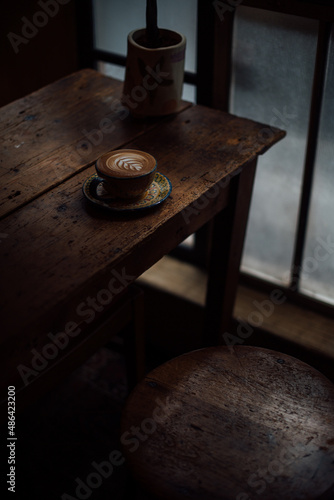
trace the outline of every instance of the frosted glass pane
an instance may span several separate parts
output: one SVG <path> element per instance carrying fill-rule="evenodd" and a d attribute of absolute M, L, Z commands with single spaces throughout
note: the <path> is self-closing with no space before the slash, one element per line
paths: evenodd
<path fill-rule="evenodd" d="M 119 80 L 124 81 L 125 77 L 125 67 L 114 64 L 107 63 L 103 62 L 98 62 L 98 68 L 97 66 L 98 71 L 104 74 L 104 75 L 112 77 Z"/>
<path fill-rule="evenodd" d="M 242 263 L 242 270 L 276 282 L 287 284 L 289 279 L 294 246 L 304 160 L 313 74 L 316 53 L 317 21 L 246 7 L 239 7 L 237 11 L 233 49 L 233 67 L 231 100 L 233 113 L 287 130 L 287 137 L 259 158 Z"/>
<path fill-rule="evenodd" d="M 311 209 L 309 218 L 306 243 L 303 258 L 303 269 L 301 277 L 301 290 L 307 294 L 334 304 L 334 141 L 334 39 L 334 34 L 332 33 L 326 78 L 324 98 L 323 102 L 318 145 L 315 168 L 315 174 L 311 202 Z"/>
<path fill-rule="evenodd" d="M 127 49 L 127 36 L 130 31 L 145 27 L 146 19 L 146 0 L 93 0 L 95 35 L 95 47 L 98 49 L 115 52 L 125 56 Z M 170 29 L 180 32 L 186 36 L 187 40 L 185 67 L 187 71 L 195 72 L 196 64 L 196 39 L 197 17 L 197 0 L 170 0 L 167 2 L 162 0 L 158 0 L 158 27 Z"/>

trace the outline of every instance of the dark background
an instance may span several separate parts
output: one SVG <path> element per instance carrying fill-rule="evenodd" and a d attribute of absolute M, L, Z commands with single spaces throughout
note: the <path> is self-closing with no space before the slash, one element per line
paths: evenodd
<path fill-rule="evenodd" d="M 18 50 L 16 54 L 8 36 L 9 32 L 19 36 L 24 36 L 22 32 L 26 23 L 25 19 L 43 24 L 46 16 L 36 16 L 36 12 L 45 12 L 37 0 L 14 0 L 2 3 L 0 19 L 1 53 L 0 104 L 2 106 L 14 100 L 22 97 L 58 79 L 75 71 L 84 65 L 78 54 L 78 48 L 80 42 L 81 28 L 84 32 L 84 23 L 80 23 L 80 3 L 84 6 L 84 1 L 69 0 L 67 4 L 61 5 L 55 0 L 39 0 L 43 3 L 56 3 L 59 7 L 58 11 L 53 17 L 47 14 L 47 21 L 45 26 L 37 27 L 38 32 L 29 39 L 24 37 L 28 42 L 18 44 Z M 92 21 L 86 17 L 86 22 Z"/>

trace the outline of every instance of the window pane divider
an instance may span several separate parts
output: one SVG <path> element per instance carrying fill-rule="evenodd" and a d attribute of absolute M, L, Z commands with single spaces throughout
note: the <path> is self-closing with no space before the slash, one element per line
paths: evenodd
<path fill-rule="evenodd" d="M 93 54 L 95 63 L 98 61 L 104 62 L 117 65 L 124 67 L 126 66 L 126 56 L 112 52 L 107 51 L 99 49 L 94 49 Z M 185 70 L 184 77 L 184 82 L 191 84 L 196 85 L 197 81 L 197 74 Z"/>
<path fill-rule="evenodd" d="M 319 22 L 318 40 L 311 102 L 306 152 L 302 185 L 301 197 L 299 209 L 298 224 L 296 234 L 295 246 L 292 267 L 290 288 L 298 289 L 300 280 L 306 236 L 308 218 L 310 207 L 316 155 L 322 103 L 325 79 L 326 73 L 327 59 L 331 29 L 331 23 L 325 22 Z"/>
<path fill-rule="evenodd" d="M 320 20 L 334 22 L 334 8 L 332 0 L 324 0 L 320 1 L 312 0 L 305 1 L 299 0 L 289 0 L 285 2 L 278 0 L 242 0 L 241 4 L 245 6 L 274 11 L 277 12 Z"/>

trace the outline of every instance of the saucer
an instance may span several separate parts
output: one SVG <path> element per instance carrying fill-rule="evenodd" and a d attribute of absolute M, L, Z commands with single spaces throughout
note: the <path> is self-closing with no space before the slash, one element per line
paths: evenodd
<path fill-rule="evenodd" d="M 169 179 L 161 173 L 157 172 L 150 187 L 142 197 L 134 201 L 128 200 L 121 200 L 113 198 L 108 193 L 103 186 L 103 180 L 95 173 L 86 180 L 83 185 L 83 192 L 87 199 L 93 203 L 100 206 L 113 211 L 134 211 L 149 208 L 157 205 L 163 202 L 169 195 L 172 189 Z"/>

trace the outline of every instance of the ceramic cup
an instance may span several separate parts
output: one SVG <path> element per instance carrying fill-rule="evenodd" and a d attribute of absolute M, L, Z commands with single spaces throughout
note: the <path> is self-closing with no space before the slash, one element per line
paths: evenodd
<path fill-rule="evenodd" d="M 112 197 L 122 199 L 134 199 L 139 198 L 144 195 L 147 190 L 153 182 L 157 165 L 155 158 L 148 153 L 142 151 L 130 149 L 122 149 L 109 152 L 101 156 L 97 161 L 95 166 L 98 176 L 103 179 L 103 185 L 105 189 Z"/>
<path fill-rule="evenodd" d="M 161 46 L 154 48 L 145 47 L 145 29 L 139 29 L 131 32 L 128 36 L 126 71 L 122 98 L 122 102 L 130 111 L 133 115 L 138 117 L 167 115 L 179 111 L 183 85 L 186 39 L 183 35 L 171 30 L 163 29 L 158 30 L 161 36 Z"/>

